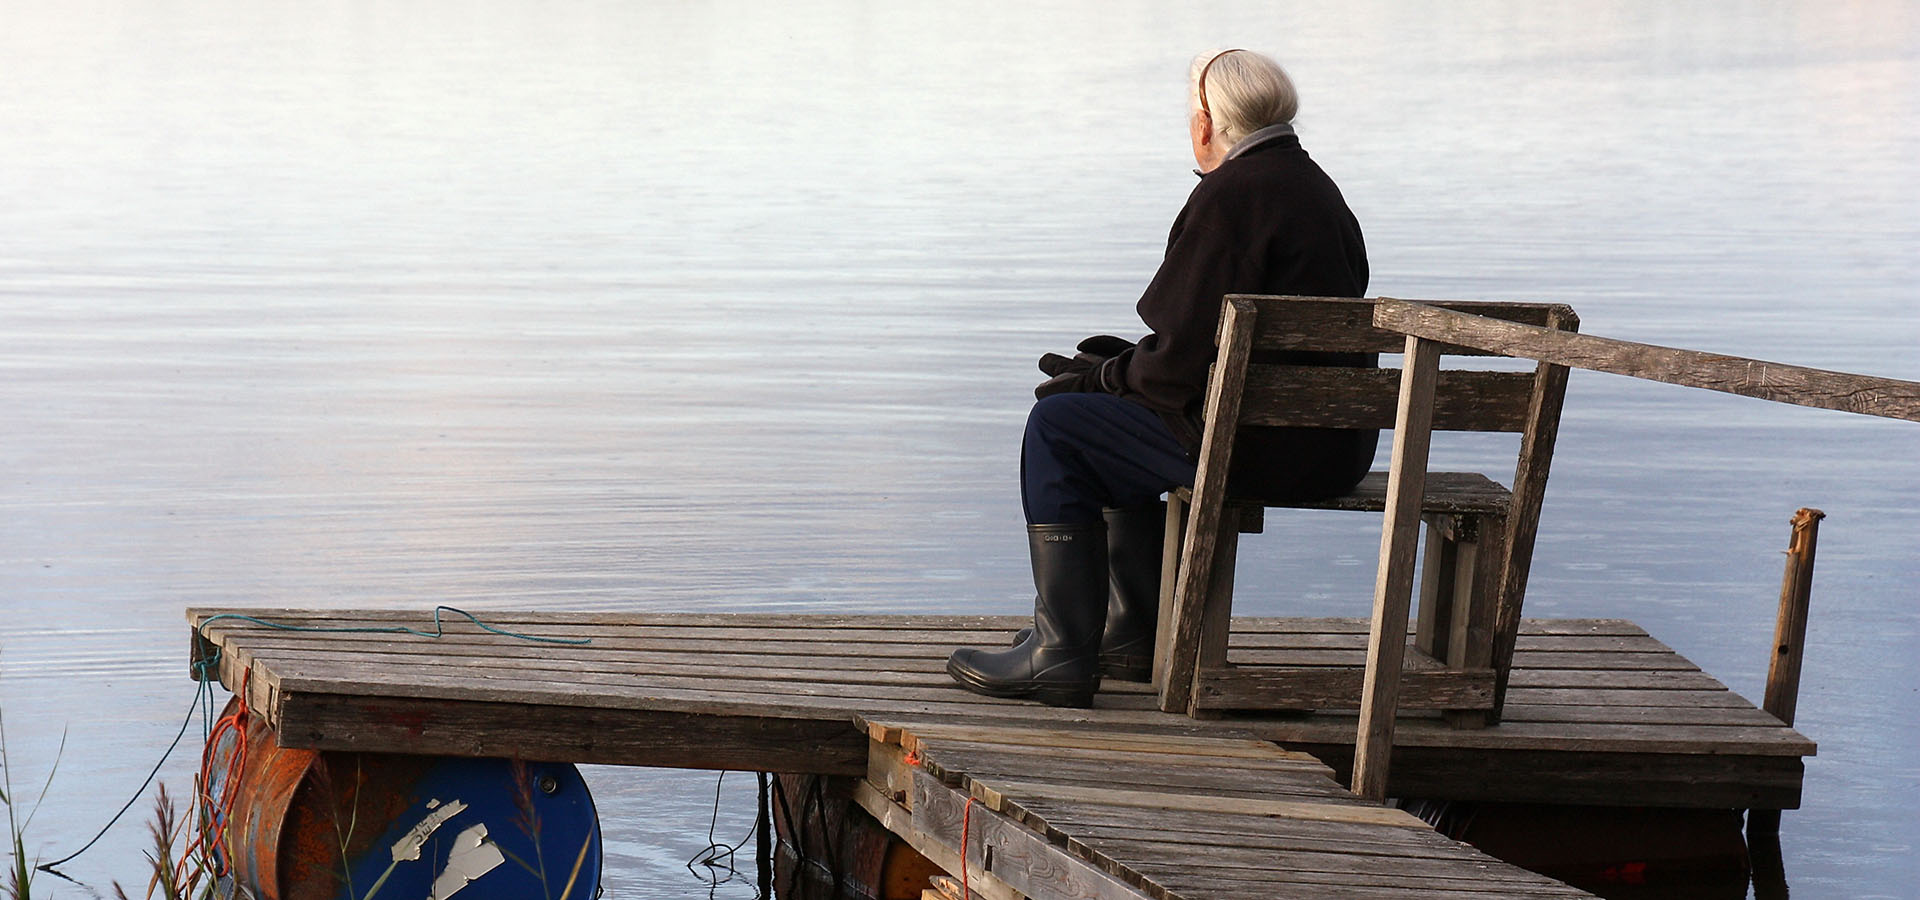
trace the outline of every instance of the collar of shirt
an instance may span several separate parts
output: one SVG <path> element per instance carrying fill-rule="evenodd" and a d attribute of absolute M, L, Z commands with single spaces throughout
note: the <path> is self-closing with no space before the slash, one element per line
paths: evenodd
<path fill-rule="evenodd" d="M 1235 145 L 1222 159 L 1222 164 L 1238 157 L 1260 145 L 1281 138 L 1294 135 L 1295 131 L 1291 123 L 1280 123 L 1262 128 L 1248 135 Z M 1203 177 L 1207 174 L 1195 169 L 1196 176 Z"/>

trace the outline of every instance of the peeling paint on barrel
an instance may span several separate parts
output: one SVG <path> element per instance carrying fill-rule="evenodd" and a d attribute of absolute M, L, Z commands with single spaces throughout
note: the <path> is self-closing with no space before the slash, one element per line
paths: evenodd
<path fill-rule="evenodd" d="M 225 834 L 222 875 L 261 900 L 351 900 L 380 882 L 380 896 L 446 897 L 458 892 L 459 900 L 540 897 L 540 875 L 519 860 L 584 860 L 570 898 L 592 897 L 597 893 L 601 861 L 599 829 L 591 798 L 576 769 L 566 764 L 524 764 L 498 759 L 322 752 L 281 747 L 263 721 L 253 717 L 244 730 L 245 760 L 231 785 L 223 774 L 242 738 L 231 730 L 209 753 L 208 781 L 216 798 L 231 796 L 233 806 L 221 824 Z M 547 873 L 555 887 L 566 882 L 567 872 Z"/>

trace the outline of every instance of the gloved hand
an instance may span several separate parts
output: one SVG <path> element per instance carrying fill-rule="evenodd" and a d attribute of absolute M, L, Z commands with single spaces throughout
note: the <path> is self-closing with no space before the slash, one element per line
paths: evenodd
<path fill-rule="evenodd" d="M 1071 358 L 1052 353 L 1045 354 L 1038 360 L 1038 368 L 1045 374 L 1051 377 L 1071 372 L 1081 372 L 1105 362 L 1107 357 L 1082 351 Z"/>
<path fill-rule="evenodd" d="M 1077 345 L 1076 350 L 1106 358 L 1116 357 L 1135 346 L 1135 342 L 1109 335 L 1094 335 L 1084 339 Z"/>
<path fill-rule="evenodd" d="M 1136 343 L 1110 335 L 1095 335 L 1084 339 L 1076 346 L 1077 354 L 1071 358 L 1053 353 L 1044 354 L 1039 361 L 1041 371 L 1051 377 L 1056 376 L 1073 368 L 1095 365 L 1117 356 L 1134 347 Z"/>
<path fill-rule="evenodd" d="M 1119 393 L 1118 367 L 1113 359 L 1103 359 L 1084 352 L 1071 359 L 1048 354 L 1058 361 L 1059 371 L 1035 388 L 1036 400 L 1060 393 Z M 1048 360 L 1043 356 L 1042 367 L 1046 371 Z"/>

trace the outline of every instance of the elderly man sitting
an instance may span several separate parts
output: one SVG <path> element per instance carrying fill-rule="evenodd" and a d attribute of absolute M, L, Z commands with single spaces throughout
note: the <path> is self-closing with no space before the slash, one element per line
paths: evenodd
<path fill-rule="evenodd" d="M 1135 308 L 1150 332 L 1135 344 L 1109 335 L 1088 338 L 1072 359 L 1050 354 L 1040 360 L 1048 379 L 1037 387 L 1022 446 L 1022 494 L 1036 589 L 1034 624 L 1007 649 L 956 649 L 946 668 L 963 688 L 992 697 L 1028 697 L 1050 705 L 1088 708 L 1104 676 L 1146 681 L 1153 655 L 1166 490 L 1193 483 L 1201 425 L 1200 414 L 1223 296 L 1232 293 L 1362 297 L 1368 284 L 1368 267 L 1360 227 L 1333 181 L 1307 156 L 1292 126 L 1299 99 L 1285 71 L 1269 57 L 1241 49 L 1196 56 L 1190 68 L 1190 140 L 1201 179 L 1172 225 L 1164 260 Z M 1286 501 L 1333 495 L 1348 491 L 1370 467 L 1379 432 L 1318 429 L 1247 428 L 1237 442 L 1230 488 L 1236 494 Z M 1366 356 L 1324 354 L 1283 360 L 1297 364 L 1368 364 Z"/>

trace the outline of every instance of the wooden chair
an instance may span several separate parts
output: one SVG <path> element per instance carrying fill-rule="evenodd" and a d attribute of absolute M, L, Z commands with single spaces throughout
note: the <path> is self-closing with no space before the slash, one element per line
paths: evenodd
<path fill-rule="evenodd" d="M 1195 486 L 1170 495 L 1154 678 L 1162 710 L 1200 714 L 1232 709 L 1356 709 L 1361 703 L 1363 671 L 1356 654 L 1354 665 L 1228 665 L 1227 648 L 1238 534 L 1262 531 L 1264 505 L 1226 495 L 1226 478 L 1239 425 L 1391 429 L 1400 399 L 1400 372 L 1391 369 L 1269 365 L 1250 362 L 1261 351 L 1401 352 L 1405 336 L 1374 328 L 1372 300 L 1229 295 L 1222 312 L 1217 355 L 1205 398 L 1205 428 Z M 1498 721 L 1566 382 L 1566 367 L 1539 363 L 1530 371 L 1440 370 L 1431 415 L 1434 430 L 1519 432 L 1521 438 L 1511 491 L 1481 473 L 1427 473 L 1421 511 L 1428 533 L 1413 644 L 1408 650 L 1398 695 L 1401 708 L 1445 710 L 1455 726 L 1473 727 Z M 1560 330 L 1577 330 L 1578 318 L 1565 304 L 1438 301 L 1434 306 Z M 1288 506 L 1307 509 L 1381 511 L 1387 507 L 1387 472 L 1373 472 L 1346 496 Z M 1448 345 L 1445 354 L 1487 356 L 1484 352 Z"/>

